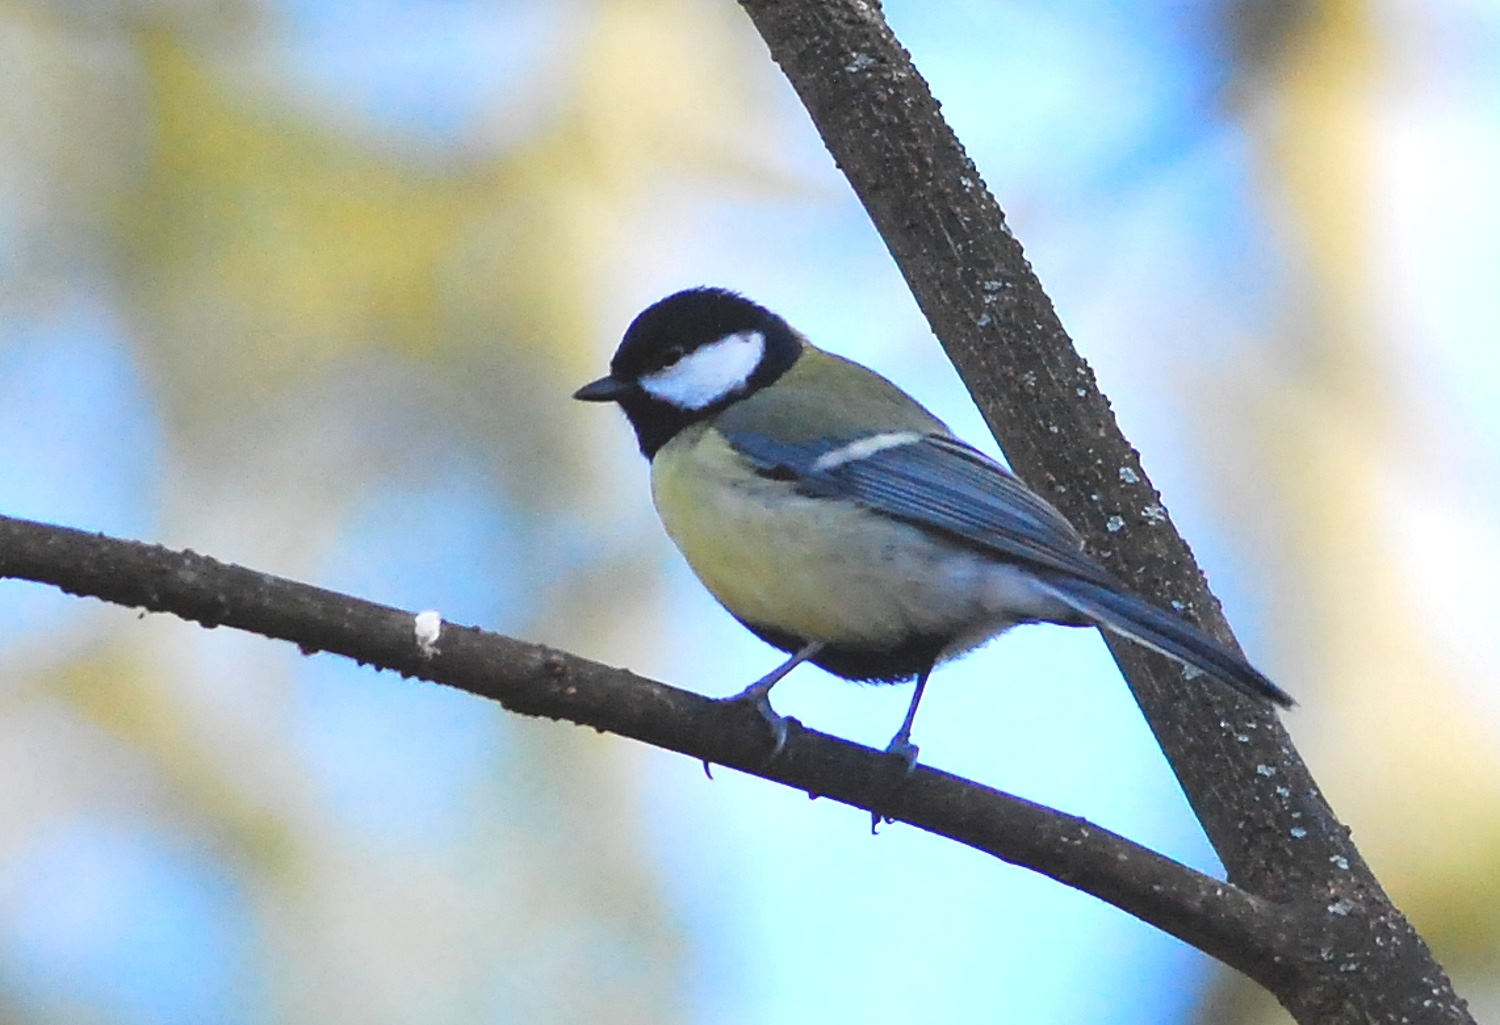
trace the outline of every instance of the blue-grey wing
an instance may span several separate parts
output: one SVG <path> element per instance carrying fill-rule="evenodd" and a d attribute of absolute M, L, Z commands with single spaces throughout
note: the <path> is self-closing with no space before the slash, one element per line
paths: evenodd
<path fill-rule="evenodd" d="M 949 435 L 923 434 L 904 441 L 899 434 L 889 435 L 890 444 L 835 441 L 786 442 L 758 434 L 736 432 L 727 439 L 760 473 L 793 481 L 806 494 L 850 500 L 883 514 L 1033 567 L 1102 582 L 1112 580 L 1098 563 L 1082 551 L 1079 535 L 1059 512 L 998 463 Z"/>
<path fill-rule="evenodd" d="M 1024 486 L 1013 474 L 978 451 L 947 435 L 897 432 L 854 440 L 787 442 L 751 432 L 725 435 L 760 474 L 793 482 L 805 494 L 845 500 L 1034 569 L 1038 585 L 1097 624 L 1211 674 L 1250 696 L 1288 707 L 1293 699 L 1238 655 L 1189 622 L 1134 595 L 1083 550 L 1077 532 L 1051 505 Z"/>

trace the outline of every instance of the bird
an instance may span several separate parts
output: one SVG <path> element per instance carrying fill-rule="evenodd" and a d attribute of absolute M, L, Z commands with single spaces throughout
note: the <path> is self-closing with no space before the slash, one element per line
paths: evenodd
<path fill-rule="evenodd" d="M 620 406 L 650 467 L 651 493 L 663 527 L 705 588 L 749 631 L 790 657 L 728 700 L 751 705 L 771 728 L 773 758 L 787 742 L 787 721 L 769 704 L 772 687 L 798 666 L 809 662 L 850 681 L 916 682 L 905 717 L 885 750 L 913 770 L 920 750 L 911 737 L 917 710 L 933 668 L 1022 623 L 1099 627 L 1161 652 L 1263 705 L 1291 707 L 1294 699 L 1240 656 L 1179 615 L 1155 606 L 1132 591 L 1085 550 L 1081 536 L 1063 515 L 1004 466 L 953 435 L 944 423 L 889 380 L 864 366 L 815 346 L 781 317 L 733 290 L 697 286 L 669 295 L 641 311 L 628 326 L 604 376 L 576 390 L 574 399 Z"/>

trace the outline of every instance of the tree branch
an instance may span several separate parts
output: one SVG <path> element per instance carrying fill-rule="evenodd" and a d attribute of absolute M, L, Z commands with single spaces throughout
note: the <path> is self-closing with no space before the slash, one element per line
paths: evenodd
<path fill-rule="evenodd" d="M 1233 637 L 1186 543 L 1177 533 L 1085 362 L 1079 357 L 991 194 L 939 111 L 930 91 L 872 0 L 740 0 L 884 239 L 920 305 L 1017 471 L 1050 498 L 1085 535 L 1095 553 L 1144 596 L 1185 611 L 1230 645 Z M 1387 897 L 1330 808 L 1273 712 L 1186 680 L 1178 665 L 1134 645 L 1107 636 L 1116 659 L 1231 880 L 1271 900 L 1325 899 L 1364 923 L 1352 946 L 1332 952 L 1323 970 L 1271 989 L 1300 1022 L 1472 1022 L 1425 943 Z"/>
<path fill-rule="evenodd" d="M 1308 932 L 1309 912 L 1275 904 L 1211 878 L 1087 821 L 925 766 L 894 785 L 885 754 L 804 728 L 794 729 L 783 753 L 767 764 L 768 737 L 760 717 L 742 706 L 717 701 L 563 652 L 472 628 L 445 623 L 430 656 L 418 642 L 413 613 L 221 562 L 199 555 L 0 515 L 0 577 L 35 581 L 116 604 L 171 614 L 206 627 L 228 626 L 295 643 L 306 655 L 325 651 L 495 700 L 514 713 L 571 721 L 719 764 L 925 829 L 1099 897 L 1266 983 L 1290 970 L 1282 959 L 1288 936 Z M 1318 942 L 1331 942 L 1340 922 L 1332 918 L 1331 926 Z"/>

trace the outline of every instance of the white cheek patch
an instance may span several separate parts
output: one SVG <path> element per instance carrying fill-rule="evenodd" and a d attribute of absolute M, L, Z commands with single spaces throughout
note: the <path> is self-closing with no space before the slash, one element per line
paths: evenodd
<path fill-rule="evenodd" d="M 672 365 L 640 379 L 640 385 L 651 396 L 686 410 L 702 409 L 723 399 L 744 386 L 761 362 L 765 351 L 765 337 L 760 331 L 748 331 L 730 335 L 696 349 Z"/>

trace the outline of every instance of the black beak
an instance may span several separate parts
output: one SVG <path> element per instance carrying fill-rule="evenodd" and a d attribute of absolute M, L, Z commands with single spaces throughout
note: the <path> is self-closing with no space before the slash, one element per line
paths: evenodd
<path fill-rule="evenodd" d="M 573 399 L 592 402 L 604 402 L 617 401 L 634 389 L 634 382 L 624 381 L 611 376 L 606 376 L 583 386 L 573 393 Z"/>

